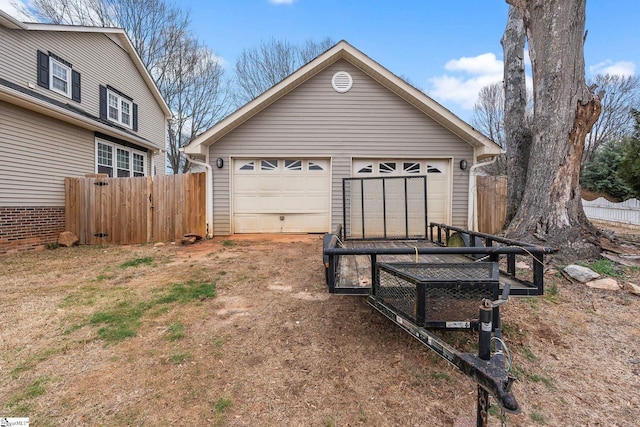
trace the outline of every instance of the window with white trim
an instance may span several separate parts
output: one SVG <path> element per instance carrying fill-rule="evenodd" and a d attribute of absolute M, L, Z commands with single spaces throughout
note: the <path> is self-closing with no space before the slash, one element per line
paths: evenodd
<path fill-rule="evenodd" d="M 278 170 L 278 160 L 276 159 L 270 159 L 268 160 L 261 160 L 260 165 L 260 170 L 263 171 L 274 171 Z"/>
<path fill-rule="evenodd" d="M 302 160 L 285 160 L 285 171 L 302 171 Z"/>
<path fill-rule="evenodd" d="M 99 140 L 96 143 L 96 172 L 106 174 L 110 177 L 138 177 L 146 175 L 146 166 L 147 158 L 146 154 L 137 150 L 107 141 Z"/>
<path fill-rule="evenodd" d="M 50 56 L 50 89 L 67 97 L 71 98 L 71 68 L 68 66 Z"/>
<path fill-rule="evenodd" d="M 132 125 L 131 115 L 132 113 L 132 101 L 110 90 L 107 90 L 107 97 L 108 101 L 107 108 L 108 109 L 107 116 L 109 120 L 116 122 L 131 129 Z"/>
<path fill-rule="evenodd" d="M 391 174 L 396 172 L 396 162 L 380 162 L 379 165 L 379 173 L 382 174 Z"/>

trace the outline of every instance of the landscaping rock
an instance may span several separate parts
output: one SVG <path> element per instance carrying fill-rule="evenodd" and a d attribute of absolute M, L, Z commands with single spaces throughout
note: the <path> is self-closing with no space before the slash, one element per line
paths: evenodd
<path fill-rule="evenodd" d="M 59 237 L 57 242 L 60 246 L 69 247 L 76 245 L 79 241 L 78 237 L 73 233 L 68 231 L 66 231 L 61 233 Z"/>
<path fill-rule="evenodd" d="M 600 275 L 589 268 L 577 265 L 568 265 L 562 270 L 567 274 L 574 279 L 584 283 L 597 279 L 601 277 Z"/>
<path fill-rule="evenodd" d="M 165 243 L 163 242 L 158 242 L 154 244 L 154 247 L 160 247 L 165 246 Z"/>
<path fill-rule="evenodd" d="M 620 290 L 620 287 L 616 279 L 609 278 L 603 278 L 587 282 L 586 285 L 592 288 L 615 291 Z"/>
<path fill-rule="evenodd" d="M 181 239 L 181 243 L 184 245 L 191 244 L 195 243 L 197 239 L 196 236 L 186 236 Z"/>
<path fill-rule="evenodd" d="M 632 294 L 640 296 L 640 286 L 637 285 L 632 283 L 627 283 L 626 286 L 627 291 Z"/>
<path fill-rule="evenodd" d="M 530 270 L 531 268 L 529 264 L 521 261 L 517 261 L 515 266 L 516 266 L 517 269 L 526 270 Z"/>

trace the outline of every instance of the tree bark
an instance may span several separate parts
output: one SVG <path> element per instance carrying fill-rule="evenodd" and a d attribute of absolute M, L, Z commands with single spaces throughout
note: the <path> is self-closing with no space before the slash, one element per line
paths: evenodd
<path fill-rule="evenodd" d="M 537 240 L 562 249 L 562 258 L 567 260 L 597 256 L 598 251 L 595 236 L 596 231 L 587 220 L 582 207 L 579 179 L 581 160 L 585 138 L 600 113 L 600 99 L 586 86 L 584 71 L 584 37 L 586 0 L 506 0 L 516 7 L 522 16 L 527 35 L 530 56 L 532 63 L 534 102 L 533 135 L 522 201 L 507 230 L 507 235 L 526 240 Z"/>
<path fill-rule="evenodd" d="M 504 54 L 504 119 L 505 139 L 507 155 L 507 172 L 508 176 L 506 224 L 509 224 L 514 217 L 521 203 L 525 185 L 532 139 L 531 130 L 526 116 L 527 102 L 526 82 L 524 62 L 524 51 L 526 36 L 523 19 L 516 7 L 510 5 L 507 25 L 501 42 Z"/>

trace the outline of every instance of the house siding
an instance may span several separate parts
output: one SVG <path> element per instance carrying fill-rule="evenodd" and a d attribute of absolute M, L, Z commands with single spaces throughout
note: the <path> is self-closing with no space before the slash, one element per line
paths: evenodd
<path fill-rule="evenodd" d="M 64 123 L 34 112 L 0 101 L 0 177 L 0 207 L 48 206 L 64 206 L 64 177 L 81 176 L 95 172 L 95 137 L 93 132 Z"/>
<path fill-rule="evenodd" d="M 316 157 L 331 158 L 332 174 L 332 227 L 342 222 L 342 178 L 351 176 L 351 159 L 356 158 L 430 158 L 453 159 L 453 165 L 463 158 L 472 164 L 473 148 L 439 124 L 380 84 L 349 62 L 341 60 L 329 66 L 216 142 L 209 147 L 209 159 L 213 167 L 214 234 L 229 234 L 231 230 L 230 206 L 232 157 Z M 452 224 L 459 226 L 467 226 L 468 173 L 453 166 Z M 353 87 L 346 93 L 337 93 L 331 86 L 331 78 L 336 71 L 348 71 L 353 77 Z M 223 169 L 215 169 L 215 160 L 218 156 L 226 160 Z"/>
<path fill-rule="evenodd" d="M 0 77 L 26 88 L 33 85 L 32 90 L 85 111 L 94 116 L 99 117 L 99 85 L 109 85 L 132 98 L 134 103 L 138 104 L 138 130 L 137 135 L 152 142 L 159 148 L 164 148 L 165 126 L 165 117 L 163 112 L 129 55 L 120 45 L 116 36 L 98 33 L 67 32 L 63 31 L 13 30 L 0 26 Z M 77 103 L 66 97 L 51 90 L 38 86 L 37 65 L 37 50 L 51 52 L 72 64 L 74 70 L 81 73 L 81 102 Z"/>

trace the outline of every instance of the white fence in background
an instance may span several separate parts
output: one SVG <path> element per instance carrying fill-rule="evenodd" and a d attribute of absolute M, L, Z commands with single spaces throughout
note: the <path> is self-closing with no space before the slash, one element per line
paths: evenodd
<path fill-rule="evenodd" d="M 610 222 L 633 228 L 640 228 L 640 201 L 636 199 L 630 199 L 621 203 L 613 203 L 601 197 L 592 201 L 582 200 L 583 205 L 586 216 L 591 220 Z"/>

